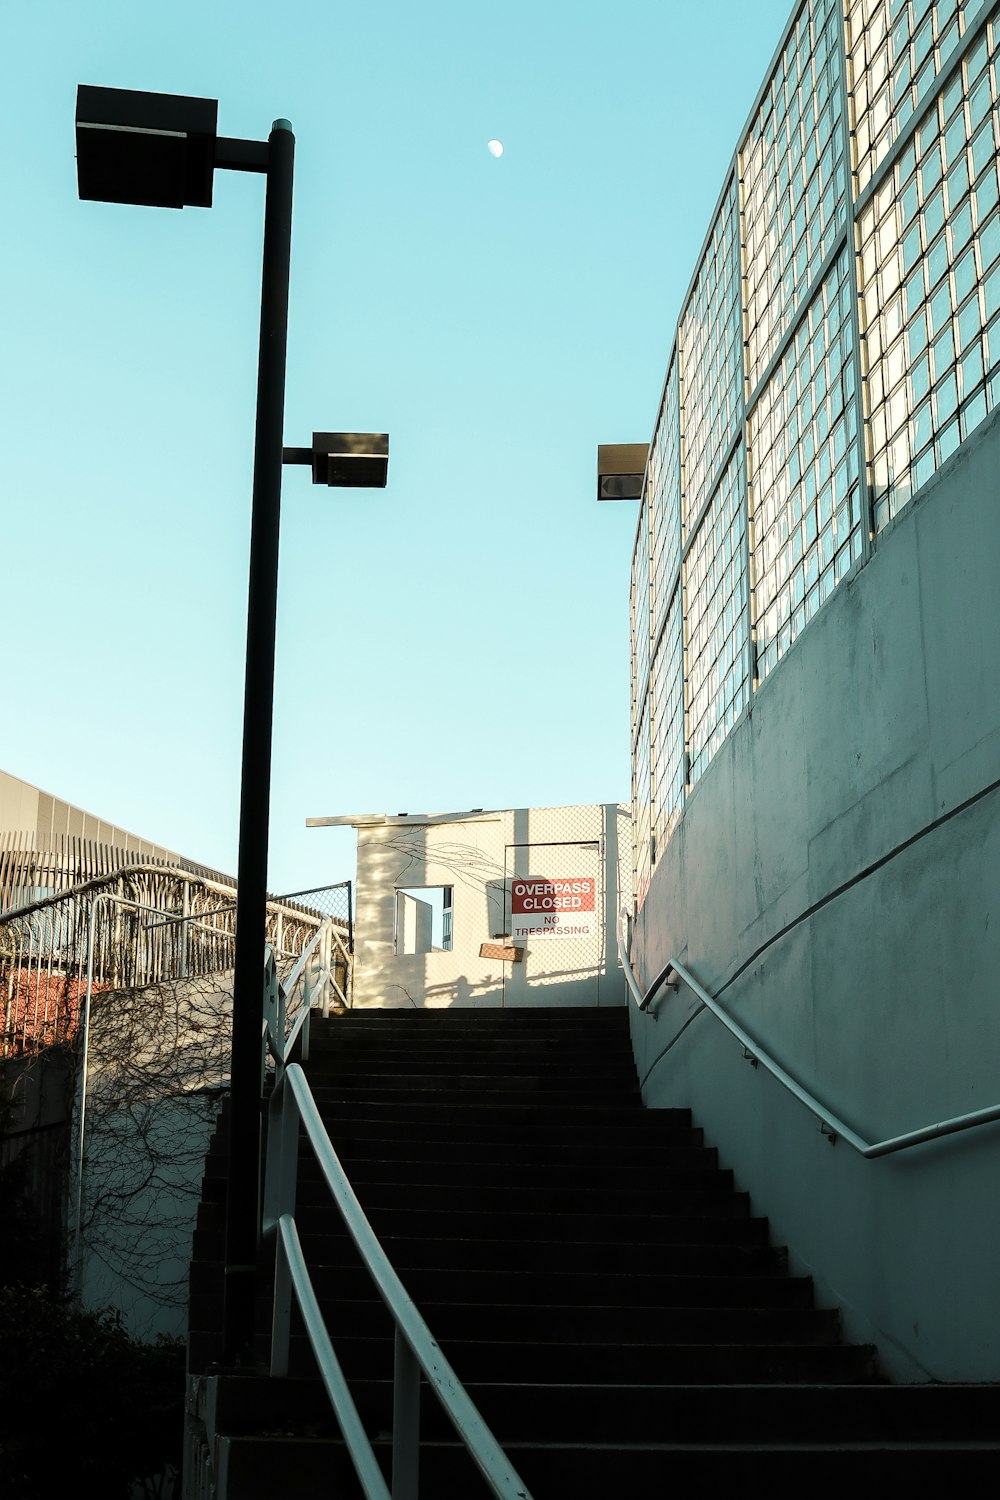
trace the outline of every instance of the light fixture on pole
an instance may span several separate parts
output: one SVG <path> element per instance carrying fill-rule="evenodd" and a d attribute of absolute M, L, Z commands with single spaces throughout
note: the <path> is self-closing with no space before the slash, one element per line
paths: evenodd
<path fill-rule="evenodd" d="M 360 433 L 314 433 L 311 448 L 285 448 L 284 463 L 291 465 L 310 465 L 313 483 L 336 487 L 352 487 L 361 488 L 384 487 L 387 481 L 388 457 L 388 435 Z"/>

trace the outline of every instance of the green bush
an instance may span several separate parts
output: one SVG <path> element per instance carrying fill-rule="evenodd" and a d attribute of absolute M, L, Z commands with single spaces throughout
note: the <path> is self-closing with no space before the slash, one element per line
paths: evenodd
<path fill-rule="evenodd" d="M 180 1467 L 183 1424 L 184 1352 L 181 1343 L 163 1340 L 153 1345 L 140 1344 L 128 1336 L 117 1313 L 87 1313 L 41 1289 L 14 1285 L 0 1288 L 0 1493 L 8 1500 L 52 1500 L 87 1490 L 110 1500 L 129 1500 L 135 1483 L 152 1483 L 156 1477 Z"/>

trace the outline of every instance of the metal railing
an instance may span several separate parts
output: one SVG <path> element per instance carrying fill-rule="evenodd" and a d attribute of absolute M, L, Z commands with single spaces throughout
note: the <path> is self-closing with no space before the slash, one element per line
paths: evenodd
<path fill-rule="evenodd" d="M 353 882 L 349 879 L 328 886 L 307 888 L 286 893 L 278 899 L 284 902 L 292 902 L 317 912 L 322 916 L 333 916 L 341 929 L 346 927 L 346 948 L 352 956 L 354 951 Z"/>
<path fill-rule="evenodd" d="M 628 949 L 628 912 L 622 912 L 618 928 L 618 951 L 629 990 L 639 1009 L 645 1012 L 662 988 L 677 990 L 679 981 L 684 983 L 742 1046 L 745 1058 L 755 1067 L 760 1065 L 820 1121 L 822 1132 L 834 1143 L 841 1138 L 865 1159 L 877 1159 L 944 1137 L 1000 1120 L 1000 1104 L 946 1119 L 878 1142 L 868 1142 L 818 1099 L 771 1056 L 764 1047 L 733 1019 L 687 968 L 675 959 L 668 961 L 644 992 L 635 976 Z"/>
<path fill-rule="evenodd" d="M 402 1284 L 361 1207 L 327 1133 L 301 1066 L 288 1060 L 297 1042 L 307 1053 L 309 1006 L 304 1001 L 286 1038 L 287 1006 L 271 959 L 265 964 L 265 1043 L 275 1059 L 275 1086 L 269 1105 L 263 1224 L 264 1236 L 275 1240 L 276 1254 L 270 1372 L 275 1377 L 288 1375 L 292 1302 L 296 1300 L 316 1363 L 366 1500 L 418 1500 L 421 1375 L 426 1379 L 492 1494 L 500 1500 L 532 1500 L 529 1491 L 504 1454 Z M 294 1220 L 300 1124 L 305 1132 L 333 1201 L 373 1283 L 395 1323 L 391 1487 L 387 1485 L 338 1360 L 313 1287 Z M 289 992 L 307 970 L 308 952 L 288 980 Z"/>
<path fill-rule="evenodd" d="M 146 985 L 219 973 L 233 967 L 236 917 L 235 886 L 180 867 L 137 860 L 0 913 L 0 1056 L 13 1056 L 76 1040 L 85 990 L 136 990 Z M 296 957 L 329 914 L 337 937 L 337 990 L 342 1004 L 349 1005 L 352 935 L 350 890 L 346 898 L 347 921 L 340 912 L 344 902 L 340 886 L 268 900 L 266 937 L 280 956 Z M 307 905 L 300 897 L 307 895 L 316 901 Z M 101 907 L 95 929 L 91 917 Z"/>
<path fill-rule="evenodd" d="M 190 979 L 193 938 L 184 929 L 204 929 L 221 972 L 232 968 L 232 926 L 236 903 L 217 904 L 201 914 L 173 915 L 158 907 L 100 889 L 91 891 L 82 912 L 87 919 L 85 977 L 74 1036 L 77 1059 L 73 1132 L 70 1147 L 69 1259 L 74 1286 L 82 1286 L 84 1174 L 89 1101 L 89 1062 L 92 1006 L 95 993 L 109 986 L 95 981 L 101 970 L 101 935 L 115 934 L 118 944 L 157 944 L 157 961 L 152 971 L 173 981 Z M 293 954 L 268 947 L 265 977 L 265 1008 L 270 1001 L 271 1030 L 277 1035 L 284 1035 L 286 994 L 298 1001 L 297 1026 L 306 1023 L 313 1003 L 328 1015 L 333 994 L 345 1007 L 350 959 L 337 919 L 329 915 L 312 931 L 315 914 L 292 913 L 283 902 L 273 902 L 268 925 L 301 949 L 284 987 L 277 983 L 277 962 L 287 967 Z M 118 952 L 115 957 L 117 971 L 147 982 L 150 965 L 148 952 L 141 961 Z M 205 1078 L 195 1075 L 186 1080 L 192 1088 L 205 1085 Z M 195 971 L 204 977 L 206 954 L 204 947 Z M 228 927 L 220 930 L 215 922 L 221 912 Z M 305 933 L 313 932 L 304 949 Z M 185 907 L 190 896 L 185 885 Z"/>
<path fill-rule="evenodd" d="M 301 1036 L 301 1057 L 308 1058 L 310 1016 L 315 1007 L 326 1019 L 335 1003 L 342 1010 L 348 1009 L 352 958 L 337 919 L 327 916 L 297 959 L 286 980 L 280 979 L 274 950 L 267 944 L 264 965 L 264 1003 L 262 1029 L 262 1085 L 269 1055 L 275 1062 L 275 1082 L 280 1079 L 287 1059 Z"/>

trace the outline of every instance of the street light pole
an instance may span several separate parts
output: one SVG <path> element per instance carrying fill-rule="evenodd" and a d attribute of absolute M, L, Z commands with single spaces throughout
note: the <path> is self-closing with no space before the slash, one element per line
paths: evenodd
<path fill-rule="evenodd" d="M 226 1219 L 224 1305 L 224 1359 L 228 1364 L 253 1361 L 253 1317 L 259 1213 L 260 1074 L 263 952 L 265 931 L 275 646 L 294 151 L 294 136 L 288 120 L 275 121 L 268 139 L 256 425 L 248 602 L 232 1043 L 229 1167 Z"/>
<path fill-rule="evenodd" d="M 267 142 L 219 137 L 216 100 L 80 85 L 77 97 L 76 128 L 78 188 L 82 200 L 176 208 L 211 207 L 215 168 L 266 174 L 255 457 L 252 507 L 232 1041 L 229 1170 L 226 1221 L 223 1332 L 226 1363 L 253 1362 L 254 1294 L 259 1227 L 263 978 L 281 481 L 283 463 L 310 465 L 313 482 L 333 487 L 380 488 L 387 484 L 388 434 L 314 433 L 311 448 L 282 449 L 283 434 L 294 149 L 294 136 L 288 120 L 275 120 Z"/>

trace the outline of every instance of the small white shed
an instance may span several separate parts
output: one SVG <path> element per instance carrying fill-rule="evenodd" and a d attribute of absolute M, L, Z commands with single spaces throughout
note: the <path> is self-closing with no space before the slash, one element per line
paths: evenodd
<path fill-rule="evenodd" d="M 351 815 L 310 822 L 354 826 L 358 832 L 354 980 L 354 1007 L 623 1005 L 625 992 L 615 944 L 616 912 L 631 905 L 632 867 L 630 807 L 618 804 L 433 814 Z"/>

